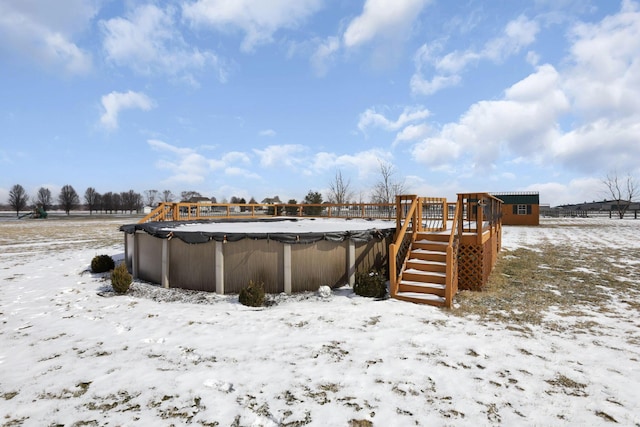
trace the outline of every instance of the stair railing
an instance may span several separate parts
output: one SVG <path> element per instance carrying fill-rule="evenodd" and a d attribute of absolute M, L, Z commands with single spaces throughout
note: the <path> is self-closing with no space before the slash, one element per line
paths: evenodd
<path fill-rule="evenodd" d="M 409 254 L 411 245 L 415 238 L 416 234 L 421 226 L 421 218 L 418 217 L 420 201 L 416 195 L 411 195 L 407 196 L 396 196 L 396 235 L 393 242 L 389 247 L 389 267 L 390 295 L 395 298 L 403 267 Z"/>
<path fill-rule="evenodd" d="M 154 221 L 162 221 L 173 220 L 174 204 L 175 203 L 161 202 L 158 206 L 138 222 L 142 223 Z"/>

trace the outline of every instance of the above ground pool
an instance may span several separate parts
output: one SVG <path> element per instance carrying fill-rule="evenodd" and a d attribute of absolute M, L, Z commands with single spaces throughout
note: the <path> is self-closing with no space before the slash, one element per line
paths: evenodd
<path fill-rule="evenodd" d="M 127 264 L 135 278 L 164 286 L 229 294 L 237 293 L 251 281 L 262 282 L 267 293 L 314 291 L 321 286 L 335 287 L 354 283 L 355 273 L 382 269 L 386 271 L 388 266 L 387 250 L 395 232 L 396 221 L 360 219 L 273 217 L 261 219 L 228 219 L 182 222 L 153 222 L 125 225 L 119 229 L 125 233 L 125 255 Z"/>

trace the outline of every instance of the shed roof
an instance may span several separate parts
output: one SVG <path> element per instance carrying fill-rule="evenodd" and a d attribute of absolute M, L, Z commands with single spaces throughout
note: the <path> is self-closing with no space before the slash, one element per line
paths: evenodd
<path fill-rule="evenodd" d="M 539 192 L 506 192 L 504 193 L 492 193 L 492 195 L 502 200 L 504 204 L 512 205 L 515 204 L 539 204 Z"/>

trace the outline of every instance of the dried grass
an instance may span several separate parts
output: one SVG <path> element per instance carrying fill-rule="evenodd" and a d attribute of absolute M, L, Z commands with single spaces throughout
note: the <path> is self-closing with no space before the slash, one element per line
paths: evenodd
<path fill-rule="evenodd" d="M 594 311 L 614 316 L 613 303 L 622 303 L 634 310 L 640 307 L 638 302 L 640 275 L 640 265 L 636 263 L 622 263 L 618 260 L 640 259 L 640 249 L 599 247 L 596 241 L 591 249 L 573 247 L 562 242 L 547 241 L 533 250 L 521 248 L 511 251 L 503 250 L 483 292 L 461 291 L 456 298 L 457 306 L 451 312 L 461 316 L 477 316 L 482 320 L 498 320 L 523 326 L 544 324 L 553 329 L 563 329 L 563 322 L 544 321 L 550 312 L 556 316 L 581 318 Z M 584 319 L 575 321 L 572 327 L 592 333 L 596 325 Z"/>
<path fill-rule="evenodd" d="M 24 219 L 20 220 L 8 220 L 0 221 L 0 253 L 9 254 L 23 254 L 27 255 L 42 252 L 73 249 L 102 248 L 123 243 L 123 233 L 118 230 L 121 225 L 139 221 L 138 217 L 102 215 L 65 217 L 64 216 L 43 220 Z"/>

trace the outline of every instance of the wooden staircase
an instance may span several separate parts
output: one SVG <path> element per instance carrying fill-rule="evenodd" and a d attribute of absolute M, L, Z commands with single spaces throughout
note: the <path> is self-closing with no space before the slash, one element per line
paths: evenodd
<path fill-rule="evenodd" d="M 446 270 L 447 272 L 446 258 L 450 235 L 449 231 L 443 232 L 418 232 L 415 239 L 411 245 L 408 258 L 402 271 L 395 298 L 416 303 L 427 304 L 437 306 L 445 306 Z"/>

